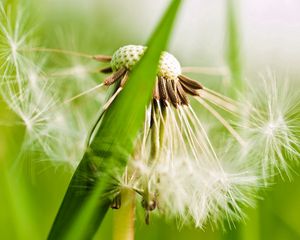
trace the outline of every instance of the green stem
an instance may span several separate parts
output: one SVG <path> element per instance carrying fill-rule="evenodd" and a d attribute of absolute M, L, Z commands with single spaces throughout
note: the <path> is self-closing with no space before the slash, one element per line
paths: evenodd
<path fill-rule="evenodd" d="M 120 209 L 119 209 L 114 212 L 113 233 L 113 240 L 133 240 L 134 238 L 134 232 L 135 210 L 135 192 L 129 189 L 125 189 L 121 191 L 121 196 L 122 204 Z"/>
<path fill-rule="evenodd" d="M 227 61 L 230 72 L 231 78 L 231 86 L 229 94 L 233 97 L 237 97 L 238 92 L 243 91 L 243 85 L 244 85 L 242 77 L 243 66 L 241 52 L 241 47 L 239 23 L 239 2 L 241 1 L 235 0 L 227 0 L 226 26 L 227 34 Z M 229 229 L 230 227 L 228 223 L 225 223 L 229 230 L 223 235 L 222 240 L 238 240 L 242 239 L 242 231 L 241 233 L 242 225 L 238 222 L 234 222 L 236 228 L 232 229 Z"/>
<path fill-rule="evenodd" d="M 260 201 L 257 205 L 257 207 L 252 209 L 248 209 L 246 213 L 248 219 L 246 223 L 246 225 L 242 225 L 240 229 L 241 229 L 241 239 L 246 240 L 256 240 L 263 239 L 263 237 L 261 235 L 261 228 L 262 222 L 260 218 L 260 216 L 261 210 L 260 212 L 261 207 L 261 203 Z M 265 223 L 264 221 L 264 229 L 265 227 L 266 221 Z"/>
<path fill-rule="evenodd" d="M 231 91 L 231 93 L 234 97 L 236 95 L 237 91 L 241 91 L 243 89 L 242 68 L 241 44 L 240 37 L 240 31 L 238 21 L 239 23 L 239 1 L 235 0 L 227 0 L 227 20 L 226 18 L 227 26 L 227 55 L 227 61 L 229 68 L 231 76 L 232 86 L 234 86 Z"/>
<path fill-rule="evenodd" d="M 158 129 L 159 129 L 157 125 L 159 124 L 156 122 L 152 124 L 151 131 L 151 143 L 150 156 L 149 161 L 151 162 L 155 161 L 155 160 L 157 157 L 159 149 L 159 134 Z"/>
<path fill-rule="evenodd" d="M 153 116 L 152 114 L 153 120 L 155 117 L 155 121 L 152 126 L 151 133 L 151 145 L 150 158 L 150 162 L 155 160 L 159 157 L 160 153 L 160 151 L 164 142 L 164 137 L 165 127 L 163 121 L 167 120 L 166 119 L 166 110 L 164 106 L 161 106 L 161 110 L 162 118 L 161 118 L 158 107 L 156 102 L 153 102 Z"/>

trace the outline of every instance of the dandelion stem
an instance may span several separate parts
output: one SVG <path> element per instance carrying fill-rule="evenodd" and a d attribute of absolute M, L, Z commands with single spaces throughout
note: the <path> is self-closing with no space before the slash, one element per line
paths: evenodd
<path fill-rule="evenodd" d="M 232 85 L 235 88 L 232 88 L 232 94 L 236 96 L 238 90 L 243 90 L 243 85 L 242 74 L 243 76 L 241 49 L 241 45 L 239 29 L 238 21 L 239 9 L 239 4 L 238 6 L 239 1 L 233 0 L 227 0 L 227 29 L 228 34 L 227 39 L 227 51 L 226 53 L 227 61 L 231 77 Z"/>
<path fill-rule="evenodd" d="M 183 73 L 197 73 L 206 75 L 221 76 L 228 76 L 229 73 L 227 68 L 225 67 L 194 67 L 186 66 L 188 67 L 183 67 L 181 68 Z"/>
<path fill-rule="evenodd" d="M 97 85 L 96 86 L 85 91 L 80 93 L 80 94 L 77 95 L 72 97 L 72 98 L 65 100 L 64 103 L 65 104 L 69 103 L 78 98 L 87 94 L 96 90 L 97 89 L 102 87 L 103 86 L 105 85 L 102 83 Z"/>
<path fill-rule="evenodd" d="M 161 148 L 163 144 L 164 136 L 164 123 L 166 116 L 166 110 L 164 106 L 159 106 L 159 103 L 158 103 L 154 101 L 153 104 L 153 108 L 152 119 L 153 123 L 151 127 L 152 128 L 151 135 L 151 144 L 150 161 L 154 161 L 158 156 L 159 155 L 159 151 Z"/>
<path fill-rule="evenodd" d="M 201 98 L 197 98 L 197 101 L 205 107 L 216 119 L 220 121 L 220 122 L 232 135 L 238 141 L 241 146 L 245 146 L 245 142 L 242 138 L 234 129 L 221 115 L 208 104 L 203 100 Z"/>
<path fill-rule="evenodd" d="M 157 155 L 159 147 L 159 118 L 157 114 L 157 107 L 155 103 L 156 102 L 153 102 L 152 117 L 151 135 L 151 143 L 150 158 L 150 162 L 157 158 Z"/>
<path fill-rule="evenodd" d="M 124 189 L 121 191 L 121 195 L 122 203 L 121 208 L 117 210 L 116 209 L 114 213 L 113 228 L 113 240 L 133 240 L 134 238 L 134 232 L 135 210 L 135 193 L 133 190 L 129 189 Z"/>
<path fill-rule="evenodd" d="M 157 123 L 153 123 L 153 125 L 154 126 L 151 132 L 151 145 L 150 158 L 149 162 L 151 162 L 158 157 L 157 156 L 159 146 L 158 127 L 154 125 L 157 125 Z"/>
<path fill-rule="evenodd" d="M 53 48 L 52 48 L 35 47 L 31 48 L 21 49 L 19 51 L 37 52 L 48 52 L 62 54 L 70 55 L 74 56 L 87 58 L 90 59 L 94 59 L 94 57 L 95 56 L 80 52 L 79 52 L 68 50 Z"/>
<path fill-rule="evenodd" d="M 106 111 L 118 95 L 123 89 L 122 87 L 118 87 L 118 88 L 115 93 L 111 96 L 103 107 L 103 110 Z"/>
<path fill-rule="evenodd" d="M 160 139 L 159 140 L 161 141 L 159 141 L 161 148 L 163 145 L 164 141 L 165 125 L 165 121 L 167 116 L 166 114 L 166 110 L 167 109 L 163 108 L 161 110 L 162 114 L 161 112 L 162 117 L 161 115 L 160 130 L 159 135 Z"/>
<path fill-rule="evenodd" d="M 217 106 L 231 113 L 239 113 L 239 109 L 237 108 L 237 104 L 236 104 L 233 102 L 231 102 L 226 99 L 219 97 L 221 96 L 217 96 L 214 94 L 212 94 L 208 91 L 200 91 L 200 95 L 202 98 L 207 100 Z"/>
<path fill-rule="evenodd" d="M 80 76 L 84 76 L 88 74 L 99 74 L 101 68 L 97 68 L 89 69 L 88 68 L 80 70 L 81 71 L 76 70 L 76 66 L 75 68 L 71 68 L 64 71 L 58 72 L 51 72 L 45 75 L 48 77 L 58 77 L 75 76 L 73 75 Z"/>

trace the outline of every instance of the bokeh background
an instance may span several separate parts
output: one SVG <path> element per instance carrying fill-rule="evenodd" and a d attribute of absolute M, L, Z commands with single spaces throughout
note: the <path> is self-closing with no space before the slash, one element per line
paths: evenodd
<path fill-rule="evenodd" d="M 238 36 L 239 62 L 242 67 L 242 74 L 249 83 L 256 82 L 260 74 L 270 69 L 279 76 L 287 76 L 294 81 L 300 81 L 300 2 L 296 0 L 261 0 L 226 1 L 222 0 L 186 0 L 181 8 L 168 50 L 178 58 L 183 66 L 220 67 L 226 66 L 228 62 L 228 5 L 233 3 L 236 17 L 235 21 Z M 128 44 L 145 44 L 169 1 L 122 0 L 21 0 L 19 1 L 10 1 L 13 7 L 22 9 L 30 21 L 30 26 L 36 26 L 35 35 L 44 46 L 71 49 L 94 54 L 112 54 L 118 47 Z M 74 169 L 67 163 L 55 163 L 48 161 L 35 161 L 29 154 L 26 170 L 17 171 L 12 174 L 11 169 L 19 154 L 26 130 L 23 125 L 6 124 L 19 118 L 0 100 L 0 239 L 45 239 L 71 177 Z M 144 224 L 142 212 L 138 212 L 136 224 L 136 239 L 143 239 L 275 239 L 300 239 L 300 169 L 295 166 L 292 180 L 278 178 L 277 183 L 263 192 L 256 208 L 246 210 L 248 216 L 245 221 L 226 231 L 209 228 L 201 229 L 185 226 L 179 228 L 175 221 L 162 219 L 156 216 L 152 217 L 150 227 Z M 110 239 L 112 230 L 112 215 L 110 211 L 95 239 Z M 197 79 L 213 86 L 223 79 L 219 77 L 195 74 Z M 70 66 L 78 64 L 73 62 L 58 62 Z M 104 77 L 95 75 L 94 81 L 100 81 Z"/>

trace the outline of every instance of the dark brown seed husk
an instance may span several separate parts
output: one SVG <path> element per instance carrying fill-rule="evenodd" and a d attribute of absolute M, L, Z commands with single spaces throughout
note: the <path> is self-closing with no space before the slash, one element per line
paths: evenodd
<path fill-rule="evenodd" d="M 113 59 L 112 58 L 111 56 L 103 55 L 96 55 L 92 57 L 94 58 L 93 59 L 100 62 L 109 62 Z"/>
<path fill-rule="evenodd" d="M 110 85 L 114 83 L 125 75 L 126 71 L 126 69 L 124 68 L 119 69 L 117 72 L 116 72 L 110 76 L 108 77 L 104 80 L 104 84 L 109 86 Z"/>
<path fill-rule="evenodd" d="M 166 83 L 165 85 L 166 80 L 164 78 L 160 77 L 158 79 L 158 83 L 159 93 L 161 100 L 168 100 L 167 90 L 166 87 Z"/>
<path fill-rule="evenodd" d="M 189 86 L 188 86 L 182 82 L 180 82 L 181 85 L 184 91 L 189 94 L 193 96 L 199 96 L 199 92 L 195 89 Z"/>
<path fill-rule="evenodd" d="M 157 100 L 161 99 L 160 98 L 159 90 L 158 83 L 158 78 L 156 78 L 155 88 L 154 89 L 153 94 L 153 98 Z"/>
<path fill-rule="evenodd" d="M 188 96 L 187 98 L 186 93 L 179 82 L 177 82 L 176 85 L 178 95 L 181 101 L 181 104 L 186 105 L 190 104 L 189 103 Z"/>
<path fill-rule="evenodd" d="M 177 94 L 176 95 L 176 90 L 174 86 L 174 84 L 175 84 L 173 80 L 166 80 L 166 82 L 167 92 L 170 100 L 173 105 L 173 106 L 177 108 L 178 104 L 179 104 L 179 100 Z"/>
<path fill-rule="evenodd" d="M 199 82 L 198 82 L 188 77 L 183 75 L 179 75 L 178 77 L 180 81 L 180 82 L 193 89 L 203 89 L 202 83 L 201 85 Z"/>

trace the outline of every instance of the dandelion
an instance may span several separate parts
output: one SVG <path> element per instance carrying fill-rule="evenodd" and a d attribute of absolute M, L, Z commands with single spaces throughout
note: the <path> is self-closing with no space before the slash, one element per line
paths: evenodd
<path fill-rule="evenodd" d="M 166 52 L 162 52 L 158 66 L 156 83 L 153 93 L 153 99 L 145 114 L 144 128 L 136 146 L 136 150 L 123 176 L 118 178 L 119 188 L 115 192 L 112 208 L 120 208 L 120 192 L 124 189 L 132 189 L 142 196 L 142 205 L 146 212 L 145 221 L 149 224 L 149 212 L 157 208 L 169 216 L 175 216 L 184 223 L 192 219 L 197 227 L 203 227 L 207 222 L 220 223 L 225 215 L 229 221 L 239 219 L 242 217 L 241 205 L 249 205 L 253 204 L 248 194 L 258 185 L 258 178 L 249 171 L 234 172 L 234 167 L 229 171 L 223 166 L 224 162 L 217 154 L 200 119 L 191 105 L 189 98 L 193 98 L 216 117 L 233 136 L 240 145 L 244 146 L 244 140 L 211 104 L 231 112 L 238 112 L 238 106 L 231 100 L 205 87 L 198 82 L 182 74 L 180 64 L 174 56 Z M 108 86 L 115 85 L 115 91 L 105 105 L 103 110 L 106 110 L 126 85 L 130 72 L 146 51 L 146 47 L 133 45 L 128 45 L 117 50 L 111 58 L 105 57 L 104 61 L 110 60 L 110 66 L 100 71 L 112 74 L 104 80 L 104 84 Z M 243 193 L 242 188 L 249 189 Z M 103 61 L 102 57 L 96 60 Z"/>

